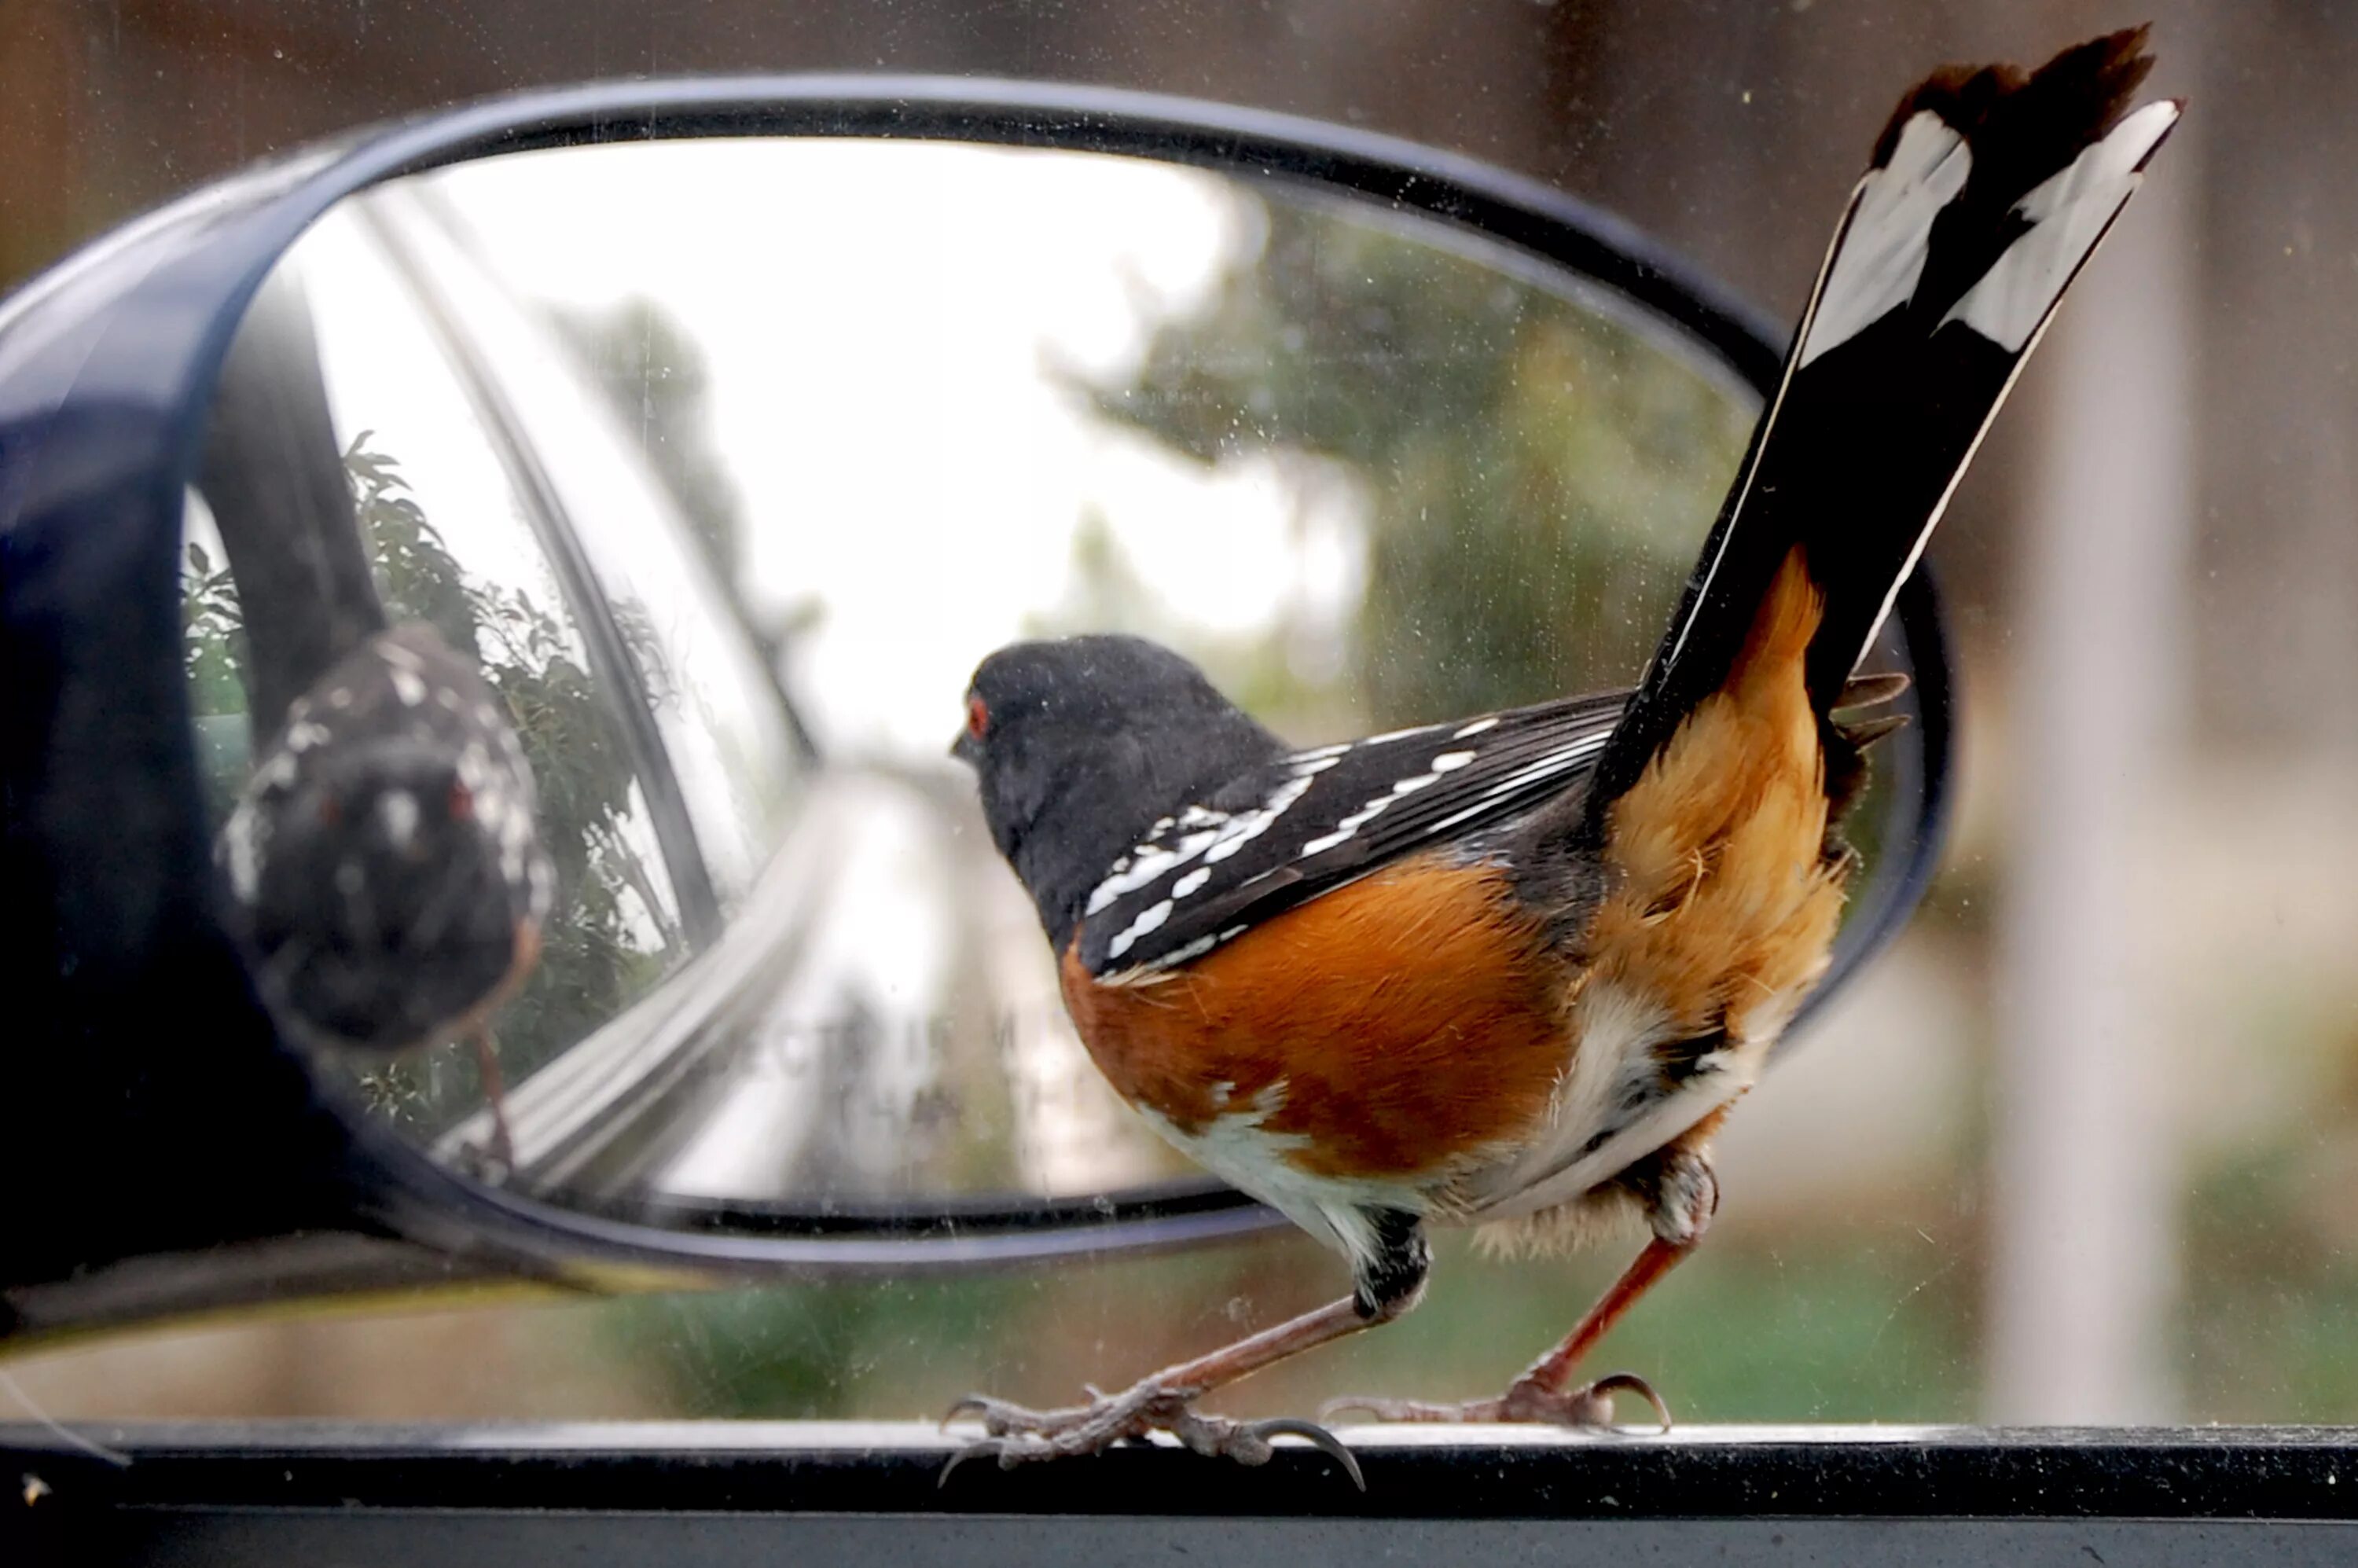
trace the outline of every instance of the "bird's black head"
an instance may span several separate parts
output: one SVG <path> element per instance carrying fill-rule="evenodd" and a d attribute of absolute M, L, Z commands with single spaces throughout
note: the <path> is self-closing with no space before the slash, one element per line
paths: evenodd
<path fill-rule="evenodd" d="M 1220 790 L 1285 750 L 1277 739 L 1228 701 L 1193 664 L 1161 645 L 1131 636 L 1090 635 L 1009 645 L 983 660 L 968 689 L 966 727 L 951 751 L 977 770 L 983 812 L 995 843 L 1033 897 L 1050 938 L 1060 946 L 1070 936 L 1087 896 L 1116 858 L 1146 836 L 1156 819 L 1192 803 L 1209 803 Z"/>

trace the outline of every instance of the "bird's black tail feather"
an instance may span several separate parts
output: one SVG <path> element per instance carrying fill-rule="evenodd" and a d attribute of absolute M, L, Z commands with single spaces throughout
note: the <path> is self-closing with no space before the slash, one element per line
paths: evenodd
<path fill-rule="evenodd" d="M 2013 67 L 1943 68 L 1902 99 L 1839 226 L 1771 402 L 1667 635 L 1599 766 L 1585 813 L 1592 831 L 1694 705 L 1727 680 L 1766 592 L 1796 546 L 1825 605 L 1808 654 L 1807 684 L 1823 719 L 1884 618 L 1985 431 L 2063 293 L 2134 191 L 2141 170 L 2179 117 L 2177 103 L 2128 103 L 2151 65 L 2141 27 L 2077 46 L 2030 74 Z"/>

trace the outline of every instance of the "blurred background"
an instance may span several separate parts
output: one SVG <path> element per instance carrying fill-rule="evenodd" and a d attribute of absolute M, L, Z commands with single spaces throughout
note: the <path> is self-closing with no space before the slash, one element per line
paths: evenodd
<path fill-rule="evenodd" d="M 2352 197 L 2358 19 L 2325 4 L 2158 10 L 2155 89 L 2191 99 L 2190 115 L 2020 387 L 1934 543 L 1965 683 L 1964 802 L 1932 902 L 1902 941 L 1772 1073 L 1723 1140 L 1724 1206 L 1711 1242 L 1606 1346 L 1604 1362 L 1646 1373 L 1687 1420 L 2358 1420 L 2358 200 Z M 2043 55 L 2129 17 L 2087 4 L 1694 4 L 1285 0 L 1260 5 L 699 5 L 352 3 L 289 15 L 265 4 L 13 0 L 0 18 L 0 275 L 14 282 L 115 221 L 240 163 L 356 124 L 514 87 L 605 75 L 761 69 L 944 70 L 1130 85 L 1285 110 L 1402 135 L 1529 172 L 1621 213 L 1783 319 L 1798 311 L 1832 222 L 1895 94 L 1939 60 Z M 1055 1402 L 1332 1296 L 1341 1270 L 1303 1238 L 1281 1235 L 1206 1251 L 971 1280 L 878 1281 L 560 1305 L 473 1304 L 155 1332 L 10 1364 L 22 1390 L 59 1418 L 194 1415 L 509 1416 L 927 1414 L 970 1388 Z M 1490 1391 L 1565 1327 L 1621 1258 L 1502 1264 L 1449 1241 L 1428 1303 L 1401 1325 L 1236 1390 L 1230 1409 L 1294 1411 L 1346 1389 L 1452 1397 Z M 694 404 L 698 356 L 635 327 L 579 322 L 611 377 Z M 1479 705 L 1476 692 L 1375 684 L 1366 701 L 1414 719 Z"/>

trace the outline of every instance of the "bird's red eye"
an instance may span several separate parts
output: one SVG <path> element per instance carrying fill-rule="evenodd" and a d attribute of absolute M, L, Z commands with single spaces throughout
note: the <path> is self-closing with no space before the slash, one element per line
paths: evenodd
<path fill-rule="evenodd" d="M 989 713 L 986 704 L 979 696 L 969 695 L 967 705 L 967 731 L 971 738 L 979 741 L 986 736 L 989 724 Z"/>
<path fill-rule="evenodd" d="M 449 787 L 446 806 L 448 818 L 453 822 L 465 822 L 471 818 L 474 809 L 474 798 L 472 793 L 463 782 L 453 780 Z"/>

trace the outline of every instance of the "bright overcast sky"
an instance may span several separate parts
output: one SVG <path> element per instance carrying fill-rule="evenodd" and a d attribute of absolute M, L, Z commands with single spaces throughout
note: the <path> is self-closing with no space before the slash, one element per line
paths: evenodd
<path fill-rule="evenodd" d="M 1314 501 L 1267 462 L 1238 462 L 1213 473 L 1076 410 L 1052 373 L 1056 363 L 1109 380 L 1134 367 L 1154 323 L 1200 301 L 1225 265 L 1259 243 L 1258 202 L 1214 176 L 1141 161 L 932 144 L 801 141 L 610 146 L 489 159 L 439 178 L 497 268 L 521 291 L 572 307 L 653 298 L 704 347 L 718 437 L 744 503 L 747 589 L 756 605 L 820 600 L 827 616 L 797 654 L 795 688 L 835 745 L 930 757 L 941 752 L 972 664 L 1066 594 L 1074 526 L 1093 509 L 1102 514 L 1171 623 L 1249 634 L 1305 600 L 1331 612 L 1357 599 L 1357 529 L 1329 486 Z"/>

